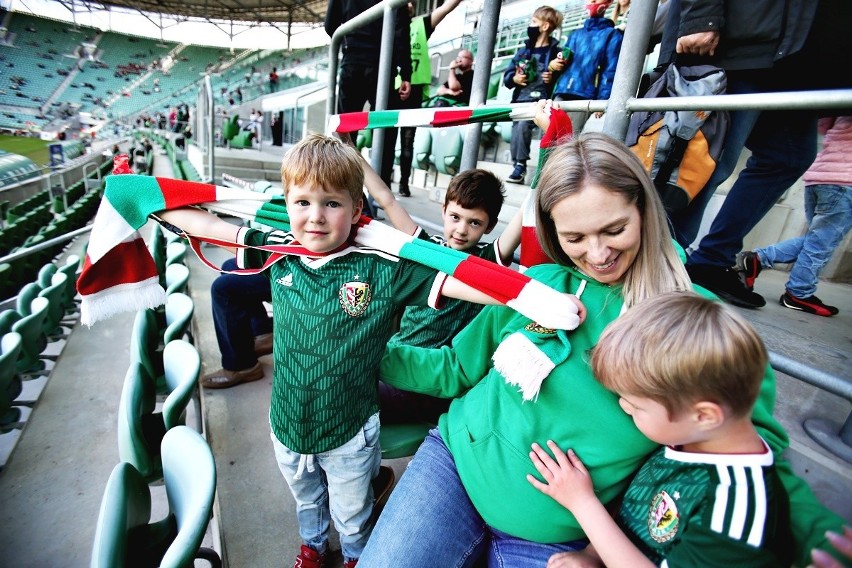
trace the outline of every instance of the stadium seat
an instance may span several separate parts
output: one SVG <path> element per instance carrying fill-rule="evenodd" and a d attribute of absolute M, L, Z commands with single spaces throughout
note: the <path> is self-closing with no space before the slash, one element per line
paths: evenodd
<path fill-rule="evenodd" d="M 163 392 L 165 388 L 162 378 L 163 374 L 163 359 L 156 313 L 152 310 L 138 310 L 133 326 L 130 342 L 130 355 L 131 363 L 135 361 L 140 363 L 144 368 L 146 373 L 155 379 L 158 392 Z"/>
<path fill-rule="evenodd" d="M 0 432 L 5 432 L 15 427 L 20 419 L 21 410 L 13 406 L 13 402 L 22 390 L 21 381 L 17 369 L 17 361 L 21 348 L 21 337 L 18 333 L 10 332 L 3 335 L 0 341 Z"/>
<path fill-rule="evenodd" d="M 40 358 L 41 353 L 47 345 L 47 340 L 44 328 L 44 323 L 49 305 L 48 299 L 41 297 L 36 297 L 31 301 L 30 313 L 13 324 L 12 331 L 19 333 L 22 338 L 22 347 L 21 354 L 18 360 L 18 371 L 22 373 L 35 373 L 44 369 L 44 362 Z"/>
<path fill-rule="evenodd" d="M 364 130 L 358 131 L 356 139 L 356 148 L 360 151 L 366 148 L 372 148 L 373 132 L 371 129 Z"/>
<path fill-rule="evenodd" d="M 166 294 L 169 295 L 173 293 L 182 293 L 186 292 L 189 275 L 189 270 L 184 264 L 169 264 L 166 269 L 166 273 L 165 277 L 166 281 Z"/>
<path fill-rule="evenodd" d="M 437 183 L 437 173 L 442 173 L 452 176 L 458 173 L 461 164 L 462 140 L 461 132 L 458 127 L 445 128 L 437 129 L 432 138 L 432 149 L 431 160 L 437 171 L 436 176 Z"/>
<path fill-rule="evenodd" d="M 171 264 L 179 263 L 180 264 L 184 264 L 185 257 L 187 253 L 188 248 L 186 244 L 182 242 L 171 242 L 166 247 L 166 267 Z"/>
<path fill-rule="evenodd" d="M 435 426 L 427 423 L 412 423 L 410 424 L 391 424 L 383 425 L 380 432 L 380 445 L 382 453 L 382 459 L 394 459 L 413 455 L 422 443 L 429 430 Z"/>
<path fill-rule="evenodd" d="M 23 286 L 18 293 L 16 301 L 16 311 L 22 316 L 30 315 L 32 301 L 39 295 L 41 288 L 37 282 L 30 282 Z"/>
<path fill-rule="evenodd" d="M 65 306 L 64 301 L 66 289 L 67 276 L 63 273 L 54 273 L 51 278 L 50 284 L 42 289 L 39 293 L 39 297 L 47 299 L 49 303 L 45 320 L 44 325 L 45 332 L 47 336 L 64 335 L 60 327 L 60 323 L 65 313 Z"/>
<path fill-rule="evenodd" d="M 156 386 L 154 378 L 149 376 L 139 361 L 131 361 L 126 375 L 118 412 L 118 443 L 120 459 L 131 463 L 148 483 L 156 481 L 163 475 L 160 457 L 160 443 L 164 435 L 170 429 L 185 422 L 184 414 L 197 382 L 200 366 L 200 358 L 197 351 L 190 343 L 178 340 L 167 345 L 163 353 L 166 396 L 161 412 L 155 412 L 156 402 Z"/>
<path fill-rule="evenodd" d="M 166 326 L 163 336 L 163 344 L 168 346 L 171 341 L 181 339 L 186 336 L 192 341 L 192 335 L 190 329 L 192 316 L 194 311 L 194 304 L 192 299 L 185 294 L 176 292 L 167 296 L 165 308 Z"/>
<path fill-rule="evenodd" d="M 221 561 L 215 551 L 200 547 L 211 516 L 216 484 L 216 471 L 213 456 L 208 444 L 198 433 L 185 426 L 179 426 L 167 432 L 162 441 L 162 455 L 165 486 L 169 512 L 164 519 L 151 523 L 151 493 L 143 477 L 130 463 L 122 462 L 113 469 L 104 492 L 95 534 L 91 564 L 91 568 L 110 568 L 121 566 L 184 568 L 194 566 L 194 558 L 206 559 L 214 568 L 221 567 Z"/>
<path fill-rule="evenodd" d="M 430 166 L 430 156 L 432 148 L 432 133 L 430 128 L 417 128 L 415 134 L 413 149 L 413 166 L 419 169 L 428 170 Z"/>
<path fill-rule="evenodd" d="M 14 309 L 7 309 L 0 312 L 0 336 L 1 336 L 12 331 L 12 327 L 14 323 L 21 319 L 21 315 Z"/>

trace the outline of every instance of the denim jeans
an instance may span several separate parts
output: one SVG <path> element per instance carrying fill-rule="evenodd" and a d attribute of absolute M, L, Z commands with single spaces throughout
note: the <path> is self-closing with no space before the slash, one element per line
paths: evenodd
<path fill-rule="evenodd" d="M 708 233 L 690 257 L 689 263 L 714 265 L 728 267 L 734 264 L 736 254 L 741 251 L 743 238 L 765 215 L 783 194 L 810 166 L 816 155 L 816 115 L 809 111 L 768 111 L 747 110 L 731 112 L 729 129 L 725 138 L 724 149 L 716 169 L 704 188 L 687 208 L 670 216 L 676 240 L 686 249 L 695 239 L 706 207 L 719 185 L 733 173 L 744 147 L 753 153 L 729 192 Z M 766 91 L 766 75 L 759 72 L 733 72 L 728 74 L 727 93 L 732 94 L 754 93 Z"/>
<path fill-rule="evenodd" d="M 272 332 L 272 323 L 262 303 L 271 301 L 271 287 L 267 275 L 244 275 L 222 274 L 211 284 L 211 304 L 215 331 L 222 359 L 222 365 L 226 370 L 237 371 L 251 368 L 258 362 L 254 352 L 254 336 Z M 222 268 L 226 270 L 235 270 L 237 266 L 234 258 L 223 262 Z"/>
<path fill-rule="evenodd" d="M 515 164 L 519 163 L 525 165 L 530 157 L 530 149 L 533 129 L 537 127 L 534 122 L 530 120 L 524 120 L 520 121 L 515 121 L 512 126 L 512 130 L 510 142 L 510 151 L 512 162 Z"/>
<path fill-rule="evenodd" d="M 516 538 L 489 527 L 480 516 L 469 499 L 459 477 L 453 458 L 437 430 L 432 430 L 411 461 L 380 516 L 372 535 L 359 562 L 359 568 L 385 568 L 389 566 L 404 566 L 408 568 L 445 568 L 473 566 L 479 557 L 486 557 L 488 567 L 515 567 L 544 566 L 551 555 L 558 552 L 582 549 L 588 544 L 585 540 L 554 544 L 542 544 Z"/>
<path fill-rule="evenodd" d="M 772 267 L 774 263 L 795 263 L 785 287 L 790 294 L 798 298 L 806 298 L 815 294 L 818 282 L 818 275 L 831 258 L 833 253 L 852 226 L 852 186 L 814 184 L 805 187 L 805 212 L 809 227 L 807 233 L 803 236 L 786 240 L 755 251 L 760 259 L 761 265 L 767 268 Z"/>
<path fill-rule="evenodd" d="M 373 496 L 371 481 L 378 473 L 381 460 L 381 452 L 379 444 L 379 415 L 374 413 L 354 437 L 342 446 L 329 451 L 313 455 L 313 466 L 309 466 L 296 478 L 303 455 L 290 450 L 278 441 L 273 432 L 271 436 L 277 462 L 295 500 L 300 536 L 305 544 L 320 552 L 326 552 L 328 541 L 329 522 L 331 518 L 339 534 L 342 551 L 345 559 L 359 559 L 372 529 Z"/>

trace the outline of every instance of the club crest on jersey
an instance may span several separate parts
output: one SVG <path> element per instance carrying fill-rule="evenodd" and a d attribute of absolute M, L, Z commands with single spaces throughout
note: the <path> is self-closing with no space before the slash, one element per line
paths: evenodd
<path fill-rule="evenodd" d="M 344 284 L 340 289 L 338 295 L 342 309 L 349 315 L 353 317 L 357 317 L 364 313 L 371 299 L 371 290 L 368 283 L 355 280 Z"/>
<path fill-rule="evenodd" d="M 648 520 L 648 526 L 650 535 L 656 542 L 661 543 L 671 540 L 677 533 L 679 526 L 679 517 L 676 502 L 666 491 L 660 491 L 653 499 L 649 509 Z"/>

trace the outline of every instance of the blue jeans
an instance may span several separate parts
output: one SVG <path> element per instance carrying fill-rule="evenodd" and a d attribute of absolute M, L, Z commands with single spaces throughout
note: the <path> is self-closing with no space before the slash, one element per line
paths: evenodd
<path fill-rule="evenodd" d="M 690 264 L 706 264 L 728 267 L 734 264 L 736 254 L 741 251 L 743 238 L 765 215 L 783 194 L 810 166 L 816 155 L 816 115 L 808 111 L 767 111 L 748 110 L 731 112 L 730 126 L 725 138 L 724 150 L 714 173 L 703 189 L 687 208 L 670 216 L 676 240 L 686 249 L 696 238 L 706 206 L 719 185 L 733 173 L 744 147 L 753 153 L 728 194 L 709 231 L 689 258 Z M 766 90 L 765 77 L 758 72 L 733 72 L 728 74 L 728 94 L 761 92 Z"/>
<path fill-rule="evenodd" d="M 584 540 L 553 544 L 544 544 L 518 539 L 489 527 L 480 516 L 469 499 L 459 477 L 453 458 L 437 430 L 431 430 L 399 481 L 381 515 L 359 562 L 359 568 L 384 568 L 390 566 L 404 566 L 408 568 L 444 568 L 473 566 L 478 558 L 485 556 L 489 567 L 515 567 L 544 566 L 552 554 L 585 548 L 588 542 Z"/>
<path fill-rule="evenodd" d="M 815 294 L 818 282 L 818 275 L 831 258 L 834 251 L 852 226 L 852 186 L 814 184 L 805 187 L 805 212 L 809 227 L 807 233 L 803 236 L 783 241 L 755 251 L 760 259 L 761 265 L 768 268 L 777 262 L 784 263 L 795 262 L 785 287 L 790 294 L 798 298 L 806 298 Z"/>
<path fill-rule="evenodd" d="M 278 465 L 294 497 L 301 538 L 305 544 L 322 553 L 326 552 L 328 542 L 329 520 L 333 520 L 340 537 L 341 548 L 345 559 L 359 559 L 372 529 L 373 497 L 371 481 L 378 473 L 381 460 L 379 441 L 380 428 L 378 414 L 373 414 L 360 431 L 344 445 L 329 451 L 313 455 L 313 465 L 303 470 L 297 480 L 297 474 L 303 455 L 290 450 L 278 441 L 274 434 L 271 435 Z"/>
<path fill-rule="evenodd" d="M 222 359 L 223 368 L 233 371 L 239 371 L 251 368 L 258 362 L 254 352 L 254 336 L 272 332 L 272 323 L 266 312 L 263 301 L 271 302 L 271 287 L 267 275 L 242 275 L 222 274 L 211 284 L 211 304 L 215 331 Z M 223 262 L 222 268 L 226 270 L 235 270 L 237 266 L 234 258 Z"/>
<path fill-rule="evenodd" d="M 512 130 L 510 142 L 510 151 L 512 162 L 515 164 L 519 163 L 525 165 L 530 157 L 530 149 L 533 129 L 537 127 L 534 122 L 530 120 L 524 120 L 520 121 L 515 121 L 512 126 Z"/>

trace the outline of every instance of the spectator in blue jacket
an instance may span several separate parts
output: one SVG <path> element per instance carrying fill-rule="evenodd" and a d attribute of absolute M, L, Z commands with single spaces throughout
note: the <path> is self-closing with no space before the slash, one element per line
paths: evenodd
<path fill-rule="evenodd" d="M 562 71 L 554 86 L 553 97 L 557 101 L 580 100 L 606 100 L 610 96 L 623 36 L 612 20 L 603 17 L 611 2 L 608 0 L 591 0 L 586 6 L 589 11 L 589 17 L 584 23 L 583 27 L 571 33 L 566 43 L 566 49 L 560 52 L 558 59 L 551 67 L 555 71 Z M 580 132 L 587 117 L 587 113 L 569 113 L 575 132 Z"/>

